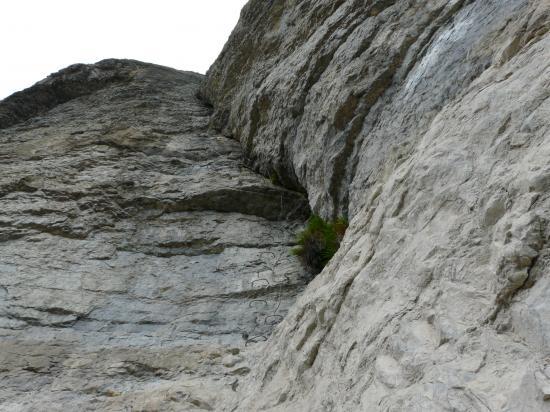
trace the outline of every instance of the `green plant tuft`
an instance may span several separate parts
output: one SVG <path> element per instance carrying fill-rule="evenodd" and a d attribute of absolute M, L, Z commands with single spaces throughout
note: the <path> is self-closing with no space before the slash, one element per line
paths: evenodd
<path fill-rule="evenodd" d="M 332 222 L 327 222 L 317 215 L 312 215 L 309 219 L 305 229 L 298 234 L 296 241 L 298 245 L 292 251 L 293 254 L 299 257 L 305 268 L 313 275 L 319 274 L 336 252 L 348 226 L 347 219 L 340 218 Z"/>
<path fill-rule="evenodd" d="M 270 176 L 270 180 L 272 184 L 277 186 L 281 186 L 281 184 L 277 174 L 274 171 Z"/>

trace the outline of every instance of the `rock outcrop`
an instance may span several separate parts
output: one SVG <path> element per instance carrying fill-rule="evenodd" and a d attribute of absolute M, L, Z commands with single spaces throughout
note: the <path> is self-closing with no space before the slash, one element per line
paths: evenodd
<path fill-rule="evenodd" d="M 202 93 L 216 108 L 211 125 L 241 141 L 249 163 L 264 174 L 275 173 L 286 186 L 306 189 L 312 209 L 326 217 L 349 216 L 350 227 L 338 255 L 309 286 L 258 356 L 258 363 L 228 411 L 550 411 L 550 51 L 550 2 L 546 0 L 465 1 L 309 0 L 251 0 L 243 11 L 241 20 L 211 71 Z"/>
<path fill-rule="evenodd" d="M 108 60 L 91 66 L 77 64 L 0 103 L 0 357 L 0 405 L 6 410 L 111 410 L 328 411 L 550 411 L 550 0 L 250 0 L 224 50 L 206 77 L 133 61 Z M 295 234 L 311 209 L 325 218 L 347 217 L 350 224 L 338 253 L 310 285 L 290 252 Z"/>
<path fill-rule="evenodd" d="M 74 65 L 0 103 L 0 329 L 0 409 L 4 411 L 146 410 L 211 410 L 219 394 L 232 390 L 250 369 L 239 352 L 254 343 L 265 341 L 274 325 L 280 322 L 304 284 L 303 271 L 289 251 L 297 228 L 307 215 L 307 203 L 303 195 L 275 185 L 244 167 L 239 143 L 207 132 L 211 110 L 195 96 L 204 76 L 133 61 L 106 60 L 95 65 Z"/>

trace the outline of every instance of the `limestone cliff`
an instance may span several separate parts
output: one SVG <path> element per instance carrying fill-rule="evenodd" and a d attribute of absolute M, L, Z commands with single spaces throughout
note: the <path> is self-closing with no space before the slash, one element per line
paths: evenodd
<path fill-rule="evenodd" d="M 304 196 L 275 185 L 244 167 L 239 143 L 207 131 L 211 110 L 195 97 L 204 76 L 133 61 L 106 60 L 95 65 L 74 65 L 0 103 L 0 347 L 0 411 L 155 410 L 194 410 L 214 407 L 211 398 L 230 389 L 249 368 L 239 351 L 265 340 L 304 286 L 303 270 L 289 252 L 296 228 L 308 213 Z"/>
<path fill-rule="evenodd" d="M 243 10 L 240 22 L 206 77 L 134 61 L 109 60 L 93 65 L 74 65 L 0 103 L 0 380 L 0 409 L 8 411 L 60 410 L 172 411 L 189 410 L 244 411 L 550 411 L 550 0 L 250 0 Z M 338 253 L 310 285 L 290 248 L 310 209 L 326 218 L 348 217 L 350 224 Z"/>
<path fill-rule="evenodd" d="M 241 20 L 209 74 L 202 93 L 215 107 L 212 125 L 240 141 L 250 164 L 265 174 L 276 173 L 287 186 L 306 189 L 312 209 L 328 218 L 347 214 L 351 224 L 340 252 L 303 294 L 258 356 L 258 363 L 230 410 L 324 411 L 550 411 L 550 35 L 550 2 L 546 0 L 428 1 L 357 0 L 251 0 L 242 12 Z"/>

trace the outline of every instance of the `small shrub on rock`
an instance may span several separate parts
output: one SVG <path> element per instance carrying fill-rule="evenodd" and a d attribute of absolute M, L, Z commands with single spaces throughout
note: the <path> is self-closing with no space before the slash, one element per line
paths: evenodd
<path fill-rule="evenodd" d="M 299 257 L 303 265 L 312 276 L 320 273 L 336 252 L 344 235 L 348 225 L 347 219 L 341 218 L 331 222 L 327 222 L 317 215 L 312 215 L 309 219 L 305 229 L 297 235 L 297 241 L 298 246 L 293 249 L 293 254 Z"/>

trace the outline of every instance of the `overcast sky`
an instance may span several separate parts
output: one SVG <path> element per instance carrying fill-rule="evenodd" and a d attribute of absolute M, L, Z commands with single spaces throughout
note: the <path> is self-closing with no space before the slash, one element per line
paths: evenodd
<path fill-rule="evenodd" d="M 165 65 L 176 68 L 204 73 L 217 57 L 238 19 L 240 11 L 247 0 L 2 0 L 0 6 L 0 31 L 1 45 L 0 80 L 0 99 L 32 85 L 49 74 L 74 63 L 91 63 L 107 58 L 130 58 Z"/>

